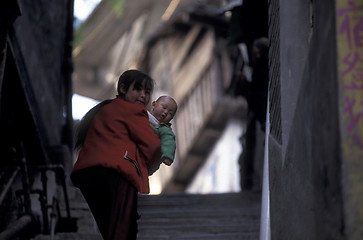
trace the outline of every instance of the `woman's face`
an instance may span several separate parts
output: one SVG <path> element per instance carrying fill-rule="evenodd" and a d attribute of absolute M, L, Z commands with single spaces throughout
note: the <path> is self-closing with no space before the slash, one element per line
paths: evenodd
<path fill-rule="evenodd" d="M 134 88 L 135 82 L 133 82 L 125 93 L 124 97 L 126 101 L 127 101 L 134 104 L 141 104 L 144 106 L 145 106 L 149 103 L 151 95 L 151 89 L 146 88 L 145 85 L 145 81 L 144 81 L 139 89 Z"/>

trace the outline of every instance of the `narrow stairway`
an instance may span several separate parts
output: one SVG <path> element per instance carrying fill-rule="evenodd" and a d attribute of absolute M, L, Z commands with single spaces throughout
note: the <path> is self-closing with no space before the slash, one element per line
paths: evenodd
<path fill-rule="evenodd" d="M 141 216 L 139 223 L 139 236 L 138 240 L 180 240 L 184 239 L 193 240 L 232 240 L 236 239 L 249 240 L 255 240 L 259 239 L 260 212 L 260 204 L 261 200 L 260 193 L 246 192 L 241 193 L 215 194 L 202 195 L 174 194 L 152 195 L 141 195 L 139 202 L 139 212 Z"/>
<path fill-rule="evenodd" d="M 139 213 L 141 217 L 139 221 L 139 229 L 138 240 L 236 240 L 240 239 L 245 240 L 259 240 L 259 235 L 261 194 L 253 192 L 243 192 L 239 193 L 215 194 L 204 195 L 179 193 L 155 195 L 139 195 Z M 71 214 L 72 218 L 76 218 L 78 228 L 77 232 L 57 232 L 52 239 L 57 240 L 102 240 L 89 209 L 87 204 L 77 188 L 70 187 L 69 190 Z M 33 240 L 51 239 L 49 235 L 38 235 Z"/>

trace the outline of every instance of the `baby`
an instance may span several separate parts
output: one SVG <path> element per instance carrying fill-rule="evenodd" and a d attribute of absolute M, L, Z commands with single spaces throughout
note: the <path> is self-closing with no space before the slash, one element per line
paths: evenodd
<path fill-rule="evenodd" d="M 168 96 L 160 96 L 157 100 L 152 102 L 151 108 L 151 112 L 149 112 L 149 118 L 150 124 L 154 131 L 160 139 L 161 143 L 161 159 L 163 163 L 169 166 L 173 163 L 176 149 L 175 136 L 171 128 L 171 124 L 170 122 L 173 118 L 177 110 L 177 103 L 172 97 Z"/>

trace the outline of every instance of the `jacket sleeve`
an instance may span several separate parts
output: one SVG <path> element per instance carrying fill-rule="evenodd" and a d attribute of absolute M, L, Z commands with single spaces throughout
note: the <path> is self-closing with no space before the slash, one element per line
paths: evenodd
<path fill-rule="evenodd" d="M 171 128 L 161 125 L 159 128 L 159 132 L 161 143 L 161 158 L 167 157 L 168 158 L 172 160 L 174 160 L 176 147 L 175 136 Z"/>
<path fill-rule="evenodd" d="M 135 114 L 132 114 L 129 119 L 128 124 L 131 139 L 137 144 L 140 153 L 144 159 L 146 166 L 150 168 L 159 162 L 160 156 L 160 152 L 161 148 L 160 141 L 158 137 L 154 132 L 150 125 L 147 112 L 145 108 L 140 105 L 140 107 L 135 108 Z"/>

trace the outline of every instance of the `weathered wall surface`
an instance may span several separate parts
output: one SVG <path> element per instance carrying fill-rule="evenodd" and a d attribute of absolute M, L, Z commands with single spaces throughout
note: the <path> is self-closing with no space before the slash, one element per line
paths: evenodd
<path fill-rule="evenodd" d="M 19 75 L 25 90 L 26 94 L 34 96 L 34 105 L 37 105 L 40 123 L 44 131 L 44 135 L 47 145 L 58 145 L 62 143 L 64 135 L 63 128 L 67 121 L 67 114 L 71 113 L 68 103 L 71 90 L 69 75 L 71 72 L 71 50 L 72 24 L 70 16 L 73 16 L 73 1 L 61 1 L 57 3 L 50 1 L 32 1 L 20 0 L 18 4 L 22 14 L 16 19 L 13 25 L 13 30 L 9 36 L 12 49 L 16 64 L 18 65 Z M 28 101 L 32 101 L 31 97 L 27 96 Z"/>
<path fill-rule="evenodd" d="M 342 157 L 342 176 L 344 207 L 346 230 L 349 239 L 363 239 L 363 162 L 363 83 L 362 79 L 363 55 L 362 21 L 363 15 L 363 0 L 348 1 L 338 0 L 336 10 L 338 58 L 339 99 L 340 115 L 340 122 Z"/>
<path fill-rule="evenodd" d="M 344 239 L 343 205 L 341 181 L 341 156 L 339 122 L 339 103 L 337 67 L 335 8 L 335 3 L 331 1 L 320 1 L 280 0 L 280 64 L 282 144 L 272 139 L 269 142 L 271 206 L 271 239 Z"/>

